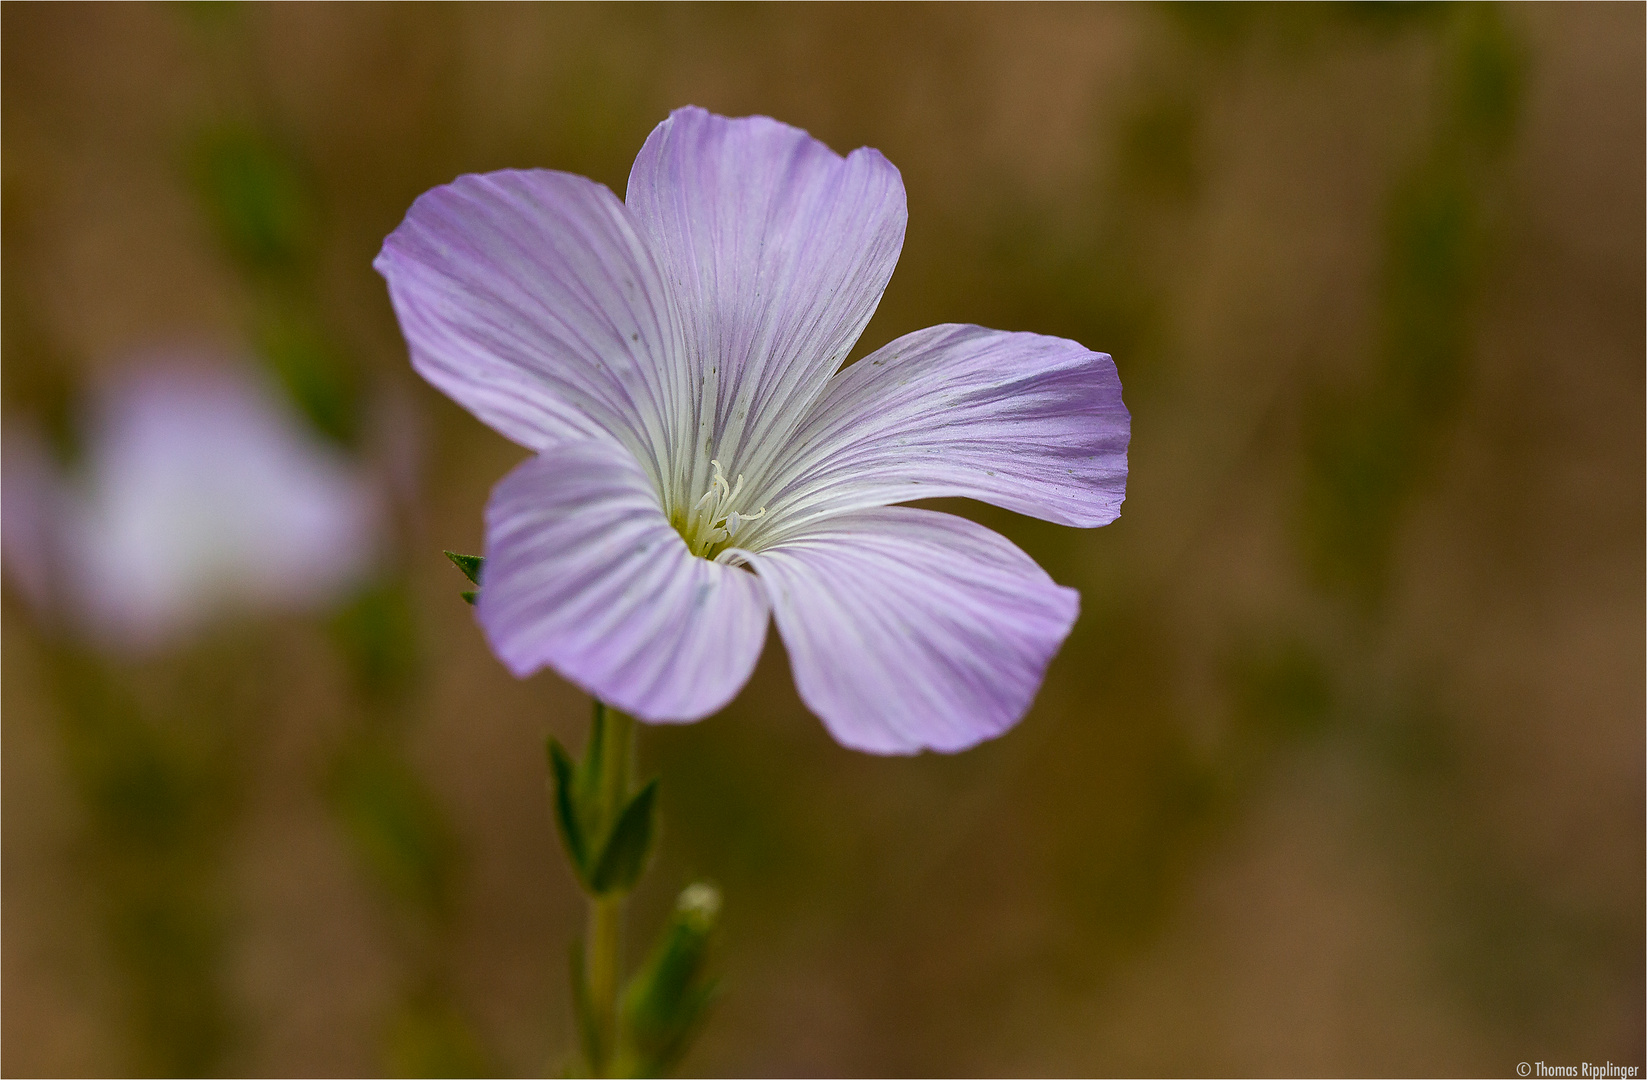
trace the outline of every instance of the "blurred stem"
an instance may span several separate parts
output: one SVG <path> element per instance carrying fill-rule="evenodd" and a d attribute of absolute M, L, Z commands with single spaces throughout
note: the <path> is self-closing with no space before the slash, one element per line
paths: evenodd
<path fill-rule="evenodd" d="M 596 1075 L 605 1075 L 617 1052 L 617 1001 L 620 979 L 624 895 L 616 893 L 589 897 L 588 948 L 586 968 L 589 1005 L 602 1060 L 590 1063 Z M 603 705 L 605 735 L 598 791 L 598 813 L 604 828 L 610 829 L 627 803 L 635 722 L 631 717 Z"/>
<path fill-rule="evenodd" d="M 602 1060 L 591 1063 L 595 1076 L 607 1075 L 606 1065 L 613 1058 L 616 1045 L 616 1006 L 623 899 L 618 896 L 589 898 L 589 936 L 587 969 L 589 1000 Z"/>

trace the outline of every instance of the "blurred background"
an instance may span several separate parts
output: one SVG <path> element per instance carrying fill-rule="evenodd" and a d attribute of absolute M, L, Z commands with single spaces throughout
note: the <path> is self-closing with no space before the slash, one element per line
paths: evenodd
<path fill-rule="evenodd" d="M 536 165 L 587 174 L 619 191 L 645 134 L 676 105 L 778 116 L 843 150 L 874 145 L 903 171 L 911 219 L 899 269 L 855 356 L 909 330 L 948 320 L 1068 336 L 1115 355 L 1134 420 L 1123 517 L 1100 531 L 1067 530 L 974 504 L 946 506 L 1003 531 L 1084 597 L 1082 615 L 1026 721 L 1005 737 L 960 756 L 883 760 L 839 749 L 798 701 L 775 633 L 746 692 L 705 723 L 641 733 L 642 770 L 663 776 L 661 851 L 631 909 L 632 934 L 649 938 L 685 882 L 705 876 L 725 890 L 721 1000 L 683 1072 L 726 1075 L 1509 1074 L 1518 1061 L 1644 1063 L 1644 964 L 1644 10 L 1641 5 L 1049 6 L 5 5 L 3 22 L 3 714 L 3 1057 L 7 1075 L 533 1075 L 562 1067 L 574 1047 L 565 958 L 584 916 L 548 817 L 543 738 L 582 743 L 589 703 L 551 673 L 518 683 L 488 654 L 441 548 L 478 551 L 487 491 L 523 454 L 414 378 L 372 256 L 418 194 L 463 172 Z"/>

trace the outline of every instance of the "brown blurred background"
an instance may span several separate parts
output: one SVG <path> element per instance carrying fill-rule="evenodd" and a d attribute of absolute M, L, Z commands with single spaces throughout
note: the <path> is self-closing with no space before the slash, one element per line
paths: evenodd
<path fill-rule="evenodd" d="M 683 1071 L 725 1075 L 1510 1074 L 1518 1061 L 1644 1063 L 1644 34 L 1642 5 L 1162 7 L 1014 6 L 43 5 L 11 3 L 2 21 L 5 423 L 38 425 L 71 460 L 85 388 L 136 350 L 184 343 L 263 363 L 323 438 L 398 477 L 395 533 L 376 580 L 323 616 L 242 617 L 160 657 L 100 657 L 51 628 L 8 587 L 3 608 L 3 1058 L 7 1075 L 542 1073 L 573 1049 L 564 958 L 583 916 L 548 817 L 542 738 L 581 742 L 588 702 L 550 673 L 517 683 L 488 654 L 440 549 L 478 550 L 486 492 L 523 454 L 415 379 L 371 258 L 417 194 L 462 172 L 535 165 L 589 174 L 620 193 L 648 130 L 679 104 L 779 117 L 844 150 L 875 145 L 904 173 L 911 218 L 901 264 L 857 354 L 917 327 L 953 320 L 1069 336 L 1115 355 L 1134 420 L 1129 497 L 1119 522 L 1089 533 L 966 504 L 954 508 L 1003 531 L 1083 596 L 1083 614 L 1027 720 L 1005 737 L 961 756 L 878 759 L 837 748 L 798 702 L 775 633 L 752 683 L 725 713 L 695 726 L 642 732 L 643 768 L 661 775 L 665 836 L 630 918 L 643 937 L 694 875 L 724 889 L 723 997 Z"/>

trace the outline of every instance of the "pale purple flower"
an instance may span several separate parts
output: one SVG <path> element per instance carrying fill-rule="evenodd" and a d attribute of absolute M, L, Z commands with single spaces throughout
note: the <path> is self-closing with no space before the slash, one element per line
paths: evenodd
<path fill-rule="evenodd" d="M 7 571 L 30 604 L 112 649 L 143 651 L 172 643 L 219 615 L 234 611 L 313 607 L 359 579 L 372 557 L 382 502 L 366 475 L 310 432 L 258 382 L 235 370 L 186 362 L 170 355 L 141 361 L 100 387 L 91 413 L 83 466 L 65 476 L 28 433 L 8 431 L 4 484 L 4 535 Z"/>
<path fill-rule="evenodd" d="M 377 257 L 418 372 L 498 432 L 535 452 L 495 487 L 486 511 L 485 571 L 476 615 L 494 651 L 518 677 L 548 666 L 600 699 L 650 722 L 693 721 L 721 709 L 748 679 L 774 616 L 802 698 L 843 745 L 879 753 L 961 749 L 1004 732 L 1024 714 L 1077 614 L 1078 599 L 1003 537 L 961 517 L 890 504 L 940 496 L 966 496 L 1062 524 L 1093 528 L 1115 519 L 1124 495 L 1130 421 L 1112 359 L 1068 340 L 949 324 L 906 335 L 842 371 L 841 364 L 876 308 L 901 249 L 907 215 L 900 173 L 874 149 L 841 157 L 802 131 L 765 117 L 729 119 L 686 107 L 654 129 L 632 167 L 625 202 L 586 177 L 541 170 L 469 175 L 421 195 Z"/>

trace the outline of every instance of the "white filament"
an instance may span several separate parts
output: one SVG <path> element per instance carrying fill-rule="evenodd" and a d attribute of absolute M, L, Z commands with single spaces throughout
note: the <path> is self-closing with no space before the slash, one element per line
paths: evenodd
<path fill-rule="evenodd" d="M 710 557 L 713 549 L 731 541 L 742 526 L 765 515 L 766 509 L 762 507 L 752 514 L 742 513 L 734 508 L 744 488 L 744 476 L 740 473 L 730 485 L 724 476 L 719 460 L 711 459 L 713 474 L 708 488 L 693 507 L 682 531 L 690 549 L 699 556 Z"/>

